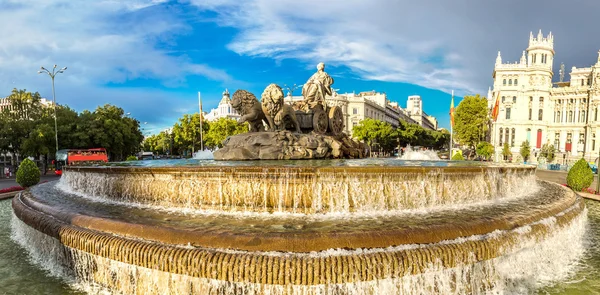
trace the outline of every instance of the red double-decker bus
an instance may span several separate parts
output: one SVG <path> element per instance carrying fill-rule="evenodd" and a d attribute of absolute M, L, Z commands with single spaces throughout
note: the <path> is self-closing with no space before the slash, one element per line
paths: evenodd
<path fill-rule="evenodd" d="M 56 160 L 52 162 L 55 166 L 55 175 L 62 175 L 62 169 L 65 165 L 69 166 L 73 166 L 77 165 L 81 166 L 86 165 L 91 165 L 101 163 L 105 163 L 109 161 L 107 156 L 106 149 L 102 148 L 93 148 L 91 149 L 65 149 L 57 151 L 56 156 Z"/>

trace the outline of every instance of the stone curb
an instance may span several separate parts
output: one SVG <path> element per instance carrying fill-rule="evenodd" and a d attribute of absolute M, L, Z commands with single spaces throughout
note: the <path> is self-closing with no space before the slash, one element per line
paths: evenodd
<path fill-rule="evenodd" d="M 4 193 L 0 194 L 0 200 L 3 200 L 12 198 L 20 192 L 22 191 L 22 190 L 20 191 L 16 191 Z"/>

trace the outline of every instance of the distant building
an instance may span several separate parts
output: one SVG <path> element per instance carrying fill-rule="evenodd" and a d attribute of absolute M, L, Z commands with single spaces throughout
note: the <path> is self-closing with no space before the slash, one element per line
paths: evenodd
<path fill-rule="evenodd" d="M 406 109 L 410 117 L 419 125 L 426 129 L 434 130 L 438 130 L 438 123 L 436 118 L 432 116 L 427 115 L 423 110 L 422 98 L 418 95 L 413 95 L 408 97 L 407 102 L 407 107 Z"/>
<path fill-rule="evenodd" d="M 363 120 L 369 118 L 386 122 L 397 129 L 400 120 L 413 124 L 417 124 L 429 129 L 437 130 L 437 121 L 435 118 L 423 113 L 422 108 L 418 110 L 422 115 L 417 118 L 424 118 L 419 122 L 426 122 L 424 126 L 413 118 L 408 110 L 401 108 L 397 102 L 391 102 L 385 93 L 381 93 L 374 91 L 366 91 L 368 92 L 338 94 L 335 91 L 332 96 L 326 96 L 326 103 L 331 106 L 341 106 L 345 119 L 345 133 L 352 135 L 352 129 Z M 302 96 L 289 96 L 289 92 L 285 100 L 287 103 L 304 100 Z"/>
<path fill-rule="evenodd" d="M 230 94 L 227 89 L 223 93 L 222 99 L 216 109 L 212 109 L 206 116 L 206 120 L 211 121 L 217 120 L 217 119 L 225 117 L 234 119 L 239 120 L 241 116 L 237 112 L 232 106 L 231 103 Z"/>
<path fill-rule="evenodd" d="M 0 112 L 4 111 L 6 109 L 11 109 L 11 105 L 9 97 L 4 97 L 6 98 L 0 98 Z M 49 107 L 53 105 L 53 103 L 52 101 L 45 98 L 41 98 L 40 101 L 41 105 L 44 106 Z"/>
<path fill-rule="evenodd" d="M 540 30 L 536 38 L 531 32 L 528 47 L 518 62 L 504 64 L 499 51 L 497 55 L 493 75 L 493 87 L 488 94 L 488 104 L 491 109 L 494 105 L 497 96 L 500 100 L 498 120 L 493 124 L 492 143 L 497 147 L 501 147 L 504 143 L 508 143 L 514 156 L 518 154 L 523 141 L 528 141 L 532 149 L 531 160 L 535 161 L 543 144 L 553 144 L 557 151 L 556 158 L 558 163 L 567 163 L 585 156 L 588 161 L 594 161 L 598 156 L 600 145 L 597 141 L 600 136 L 600 118 L 597 113 L 600 106 L 600 51 L 597 62 L 590 67 L 582 68 L 571 67 L 570 81 L 563 82 L 564 66 L 561 66 L 559 82 L 553 84 L 553 61 L 555 52 L 553 48 L 553 36 L 550 32 L 545 38 Z M 496 159 L 501 159 L 500 153 L 502 149 L 496 148 Z"/>

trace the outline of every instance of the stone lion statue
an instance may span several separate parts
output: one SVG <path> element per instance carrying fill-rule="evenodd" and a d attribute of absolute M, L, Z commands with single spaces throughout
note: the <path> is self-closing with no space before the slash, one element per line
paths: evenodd
<path fill-rule="evenodd" d="M 262 110 L 265 115 L 269 125 L 269 129 L 273 131 L 276 130 L 283 130 L 288 129 L 285 127 L 291 126 L 295 131 L 299 133 L 301 132 L 299 124 L 296 117 L 295 111 L 293 107 L 284 103 L 284 94 L 281 87 L 274 83 L 269 85 L 268 85 L 262 94 L 261 98 Z"/>
<path fill-rule="evenodd" d="M 263 122 L 268 124 L 268 122 L 261 106 L 255 95 L 245 90 L 238 90 L 233 94 L 231 102 L 232 106 L 241 116 L 239 123 L 241 124 L 245 122 L 249 122 L 249 132 L 257 132 L 264 131 L 264 126 Z"/>

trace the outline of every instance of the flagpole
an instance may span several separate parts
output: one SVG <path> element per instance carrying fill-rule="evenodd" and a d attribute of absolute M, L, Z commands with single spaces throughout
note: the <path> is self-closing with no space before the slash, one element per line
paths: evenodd
<path fill-rule="evenodd" d="M 452 114 L 451 116 L 451 124 L 450 137 L 450 149 L 449 156 L 450 160 L 452 158 L 453 140 L 453 131 Z M 454 90 L 452 90 L 452 102 L 453 100 L 454 94 Z"/>
<path fill-rule="evenodd" d="M 203 142 L 203 124 L 202 107 L 201 94 L 202 93 L 198 92 L 199 106 L 199 111 L 200 129 L 200 142 L 201 146 L 200 147 L 200 151 L 204 151 Z"/>

